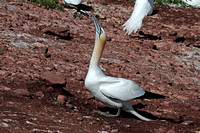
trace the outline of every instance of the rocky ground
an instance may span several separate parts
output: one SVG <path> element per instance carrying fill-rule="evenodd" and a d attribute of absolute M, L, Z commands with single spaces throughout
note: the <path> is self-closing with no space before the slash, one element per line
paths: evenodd
<path fill-rule="evenodd" d="M 81 13 L 72 8 L 65 8 L 65 11 L 56 10 L 27 2 L 0 2 L 0 132 L 5 133 L 26 133 L 30 132 L 39 133 L 94 132 L 104 133 L 108 132 L 115 133 L 121 132 L 180 133 L 200 133 L 200 38 L 200 9 L 184 8 L 178 8 L 156 5 L 154 15 L 144 18 L 144 25 L 139 32 L 129 35 L 125 35 L 122 25 L 129 17 L 133 9 L 134 3 L 123 0 L 111 0 L 107 1 L 95 0 L 84 0 L 84 8 L 93 9 Z M 96 14 L 101 25 L 107 33 L 108 37 L 107 43 L 101 61 L 101 65 L 106 75 L 125 78 L 137 82 L 147 93 L 142 97 L 132 100 L 131 103 L 138 112 L 146 117 L 154 119 L 154 121 L 146 122 L 139 120 L 133 116 L 124 112 L 117 118 L 108 118 L 94 113 L 93 110 L 98 109 L 115 113 L 116 110 L 108 108 L 99 102 L 88 92 L 84 86 L 84 80 L 87 73 L 90 58 L 93 50 L 94 42 L 94 25 L 90 15 Z"/>

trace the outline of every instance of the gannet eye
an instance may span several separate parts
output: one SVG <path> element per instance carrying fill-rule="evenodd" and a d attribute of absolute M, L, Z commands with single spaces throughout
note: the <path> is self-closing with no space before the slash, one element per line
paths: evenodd
<path fill-rule="evenodd" d="M 107 36 L 105 32 L 106 31 L 101 30 L 101 34 L 99 34 L 99 39 L 102 41 L 106 41 Z"/>

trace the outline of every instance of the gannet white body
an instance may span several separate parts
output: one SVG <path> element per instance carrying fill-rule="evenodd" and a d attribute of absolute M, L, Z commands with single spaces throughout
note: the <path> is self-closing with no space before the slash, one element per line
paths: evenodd
<path fill-rule="evenodd" d="M 200 0 L 183 0 L 183 2 L 187 3 L 187 4 L 192 6 L 195 7 L 200 8 Z"/>
<path fill-rule="evenodd" d="M 82 0 L 63 0 L 64 3 L 66 3 L 74 5 L 78 5 L 82 3 Z"/>
<path fill-rule="evenodd" d="M 141 28 L 142 24 L 142 22 L 145 16 L 152 14 L 153 10 L 153 0 L 136 0 L 134 7 L 134 9 L 131 16 L 123 25 L 124 29 L 128 35 L 132 33 L 134 31 L 135 34 L 137 30 Z"/>
<path fill-rule="evenodd" d="M 127 112 L 133 114 L 142 120 L 149 121 L 151 120 L 149 119 L 144 117 L 137 113 L 132 107 L 129 101 L 130 100 L 141 96 L 145 93 L 143 89 L 139 87 L 136 83 L 130 80 L 125 79 L 121 78 L 118 78 L 107 76 L 103 73 L 99 65 L 99 61 L 103 52 L 104 47 L 106 42 L 106 38 L 107 38 L 105 31 L 101 28 L 95 17 L 93 16 L 96 31 L 95 38 L 95 44 L 92 56 L 90 62 L 89 68 L 85 81 L 85 86 L 92 95 L 97 99 L 109 107 L 118 108 L 118 112 L 116 115 L 106 114 L 101 112 L 101 114 L 103 114 L 107 116 L 115 117 L 120 115 L 121 108 Z"/>

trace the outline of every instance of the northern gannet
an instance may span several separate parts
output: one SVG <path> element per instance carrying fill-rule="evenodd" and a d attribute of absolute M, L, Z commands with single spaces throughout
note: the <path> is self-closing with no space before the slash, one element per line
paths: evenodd
<path fill-rule="evenodd" d="M 129 35 L 134 31 L 135 34 L 137 30 L 141 28 L 143 19 L 144 19 L 144 17 L 153 13 L 153 0 L 136 0 L 134 7 L 134 9 L 130 18 L 123 24 L 124 30 L 126 30 L 126 33 Z"/>
<path fill-rule="evenodd" d="M 63 0 L 64 3 L 66 3 L 74 5 L 78 5 L 82 3 L 82 0 Z"/>
<path fill-rule="evenodd" d="M 139 28 L 140 29 L 142 25 L 142 22 L 145 16 L 149 15 L 153 13 L 153 2 L 155 1 L 151 0 L 136 0 L 134 7 L 134 9 L 131 16 L 123 25 L 123 30 L 126 30 L 126 33 L 129 35 L 134 31 L 135 34 Z M 200 0 L 182 0 L 182 1 L 191 6 L 198 8 L 200 8 Z"/>
<path fill-rule="evenodd" d="M 118 110 L 117 114 L 116 115 L 112 115 L 104 112 L 98 112 L 101 114 L 110 117 L 116 117 L 120 115 L 121 109 L 132 114 L 145 121 L 150 121 L 150 119 L 144 117 L 137 113 L 132 107 L 129 101 L 130 100 L 141 96 L 145 94 L 145 91 L 141 88 L 134 82 L 133 81 L 121 78 L 118 78 L 107 76 L 103 73 L 99 65 L 99 61 L 101 58 L 106 41 L 107 36 L 105 31 L 103 29 L 99 24 L 95 17 L 93 15 L 93 19 L 96 33 L 95 34 L 95 44 L 94 48 L 90 62 L 89 68 L 85 81 L 85 86 L 90 93 L 97 99 L 106 105 L 113 108 L 117 108 Z"/>
<path fill-rule="evenodd" d="M 187 4 L 197 8 L 200 8 L 200 0 L 181 0 L 186 3 L 187 3 Z"/>

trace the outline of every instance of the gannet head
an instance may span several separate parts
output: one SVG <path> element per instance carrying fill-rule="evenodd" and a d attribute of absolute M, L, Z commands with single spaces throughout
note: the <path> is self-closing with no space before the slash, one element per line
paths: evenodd
<path fill-rule="evenodd" d="M 100 41 L 101 43 L 105 43 L 107 38 L 106 32 L 104 31 L 102 27 L 101 27 L 96 19 L 96 18 L 93 14 L 92 18 L 93 17 L 94 24 L 95 26 L 95 30 L 96 32 L 95 37 L 96 41 Z"/>

